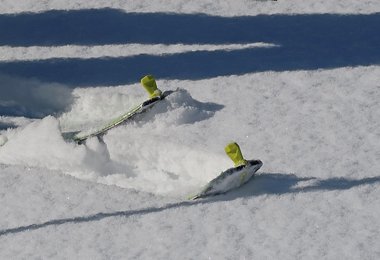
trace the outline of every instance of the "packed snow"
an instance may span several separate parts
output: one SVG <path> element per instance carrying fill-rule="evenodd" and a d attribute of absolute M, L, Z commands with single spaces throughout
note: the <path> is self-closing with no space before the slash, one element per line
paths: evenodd
<path fill-rule="evenodd" d="M 197 1 L 101 1 L 20 1 L 0 0 L 0 66 L 0 259 L 345 259 L 380 259 L 380 251 L 380 64 L 380 2 L 375 0 L 357 1 L 289 1 Z M 231 140 L 239 144 L 246 159 L 260 159 L 264 165 L 248 184 L 224 194 L 194 201 L 187 200 L 223 171 L 234 166 L 223 150 Z M 155 74 L 160 90 L 177 90 L 135 120 L 110 130 L 102 139 L 92 138 L 82 145 L 63 139 L 62 132 L 97 129 L 145 100 L 147 95 L 138 80 L 146 74 Z"/>

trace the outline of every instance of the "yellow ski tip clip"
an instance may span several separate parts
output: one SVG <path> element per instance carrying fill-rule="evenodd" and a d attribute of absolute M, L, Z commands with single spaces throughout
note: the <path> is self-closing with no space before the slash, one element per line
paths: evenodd
<path fill-rule="evenodd" d="M 244 165 L 248 164 L 246 163 L 248 162 L 244 159 L 239 146 L 236 142 L 231 142 L 225 147 L 225 151 L 226 153 L 231 159 L 234 162 L 235 166 L 236 167 Z"/>
<path fill-rule="evenodd" d="M 153 75 L 147 75 L 141 79 L 141 83 L 144 88 L 148 93 L 151 99 L 152 98 L 157 97 L 161 95 L 162 93 L 157 87 L 157 85 L 155 79 Z"/>

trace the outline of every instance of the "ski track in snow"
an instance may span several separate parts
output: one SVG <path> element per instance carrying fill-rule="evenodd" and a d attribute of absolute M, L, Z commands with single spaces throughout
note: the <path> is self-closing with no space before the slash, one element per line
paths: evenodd
<path fill-rule="evenodd" d="M 254 43 L 224 42 L 225 38 L 208 43 L 205 35 L 200 43 L 182 36 L 183 44 L 170 39 L 169 44 L 149 44 L 137 43 L 78 45 L 47 44 L 5 45 L 0 46 L 0 60 L 4 69 L 14 63 L 19 65 L 12 76 L 0 71 L 0 141 L 5 143 L 0 149 L 0 258 L 5 259 L 111 259 L 380 259 L 379 233 L 380 227 L 380 131 L 380 79 L 379 52 L 374 48 L 379 36 L 360 40 L 362 29 L 344 27 L 344 32 L 356 32 L 346 39 L 356 41 L 338 48 L 342 36 L 314 45 L 310 38 L 291 48 L 285 44 L 295 43 L 295 39 L 282 44 L 285 37 L 278 36 Z M 161 90 L 180 89 L 137 120 L 109 131 L 101 143 L 95 138 L 80 146 L 63 140 L 60 132 L 99 127 L 147 98 L 139 83 L 80 85 L 81 77 L 75 73 L 77 84 L 48 81 L 35 71 L 35 77 L 21 77 L 23 63 L 39 64 L 44 59 L 57 75 L 66 71 L 54 71 L 54 64 L 71 60 L 103 60 L 122 57 L 186 55 L 193 52 L 205 55 L 200 61 L 190 55 L 185 67 L 177 58 L 175 65 L 182 69 L 216 71 L 193 78 L 189 76 L 158 78 L 157 83 Z M 103 16 L 111 8 L 127 13 L 169 13 L 177 15 L 196 14 L 193 18 L 207 17 L 198 14 L 227 17 L 284 14 L 289 18 L 296 14 L 346 14 L 339 21 L 351 22 L 356 14 L 371 14 L 369 21 L 376 21 L 380 8 L 378 0 L 338 0 L 218 1 L 184 0 L 122 1 L 84 0 L 22 1 L 0 0 L 0 20 L 54 10 L 69 12 L 73 10 L 105 9 Z M 186 201 L 186 197 L 193 194 L 222 171 L 232 166 L 222 147 L 232 140 L 237 141 L 247 159 L 261 159 L 264 165 L 255 178 L 241 188 L 219 196 L 197 201 Z M 249 49 L 275 50 L 279 57 L 270 56 L 274 63 L 260 72 L 242 69 L 245 65 L 261 63 L 248 55 Z M 309 51 L 332 61 L 310 66 L 305 51 L 292 60 L 289 52 L 295 55 L 302 44 L 315 46 Z M 311 34 L 333 37 L 336 31 L 332 30 L 324 35 L 320 30 Z M 225 62 L 222 55 L 212 56 L 213 52 L 233 55 Z M 345 57 L 352 50 L 365 55 Z M 376 25 L 372 24 L 362 28 L 376 31 Z M 316 20 L 332 17 L 324 15 L 312 18 Z M 227 20 L 220 23 L 225 25 L 238 20 Z M 95 74 L 103 71 L 99 69 L 90 73 Z"/>

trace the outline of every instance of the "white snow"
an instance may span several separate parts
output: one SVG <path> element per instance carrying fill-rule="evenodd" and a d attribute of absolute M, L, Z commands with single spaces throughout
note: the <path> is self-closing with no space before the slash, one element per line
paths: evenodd
<path fill-rule="evenodd" d="M 73 0 L 69 1 L 61 0 L 40 1 L 28 0 L 19 1 L 9 0 L 0 0 L 0 12 L 6 14 L 25 12 L 39 12 L 47 10 L 70 10 L 108 8 L 120 9 L 129 12 L 138 12 L 142 13 L 149 12 L 196 13 L 214 14 L 224 16 L 238 16 L 262 14 L 293 13 L 375 13 L 380 11 L 380 4 L 378 0 L 333 0 L 317 0 L 313 1 L 295 0 L 280 0 L 276 1 L 264 0 L 235 0 L 231 1 L 219 0 L 143 0 L 136 1 L 132 0 Z"/>
<path fill-rule="evenodd" d="M 297 28 L 286 28 L 288 19 L 277 19 L 294 39 L 289 39 L 278 32 L 261 31 L 257 41 L 249 42 L 233 39 L 240 36 L 223 28 L 209 34 L 221 37 L 212 42 L 204 35 L 191 39 L 177 35 L 155 41 L 96 42 L 95 37 L 90 44 L 66 43 L 74 33 L 60 43 L 59 33 L 52 32 L 52 39 L 22 39 L 22 21 L 18 25 L 14 39 L 9 32 L 0 38 L 0 259 L 376 259 L 380 258 L 380 74 L 379 36 L 365 33 L 379 29 L 380 24 L 366 22 L 379 20 L 380 2 L 376 0 L 357 1 L 297 0 L 259 1 L 161 1 L 80 1 L 19 1 L 1 0 L 0 5 L 0 22 L 12 17 L 13 21 L 22 20 L 25 14 L 32 19 L 48 16 L 50 10 L 63 10 L 69 14 L 72 10 L 116 8 L 125 13 L 175 15 L 178 20 L 212 16 L 209 21 L 226 25 L 242 21 L 228 18 L 287 17 L 298 19 Z M 128 72 L 142 71 L 145 66 L 151 68 L 146 74 L 157 72 L 157 84 L 162 91 L 179 89 L 136 120 L 109 131 L 101 142 L 96 138 L 89 139 L 84 146 L 63 140 L 61 132 L 98 128 L 147 98 L 146 93 L 135 79 L 144 75 L 132 75 Z M 224 146 L 232 140 L 239 144 L 246 159 L 260 159 L 264 164 L 254 179 L 242 187 L 226 194 L 197 201 L 188 201 L 187 197 L 196 193 L 209 181 L 233 164 L 224 153 Z M 307 16 L 313 16 L 313 28 L 330 28 L 316 25 L 334 16 L 335 22 L 363 23 L 349 29 L 336 23 L 329 32 L 319 31 L 309 32 Z M 128 76 L 113 81 L 113 70 L 123 70 Z M 102 78 L 103 69 L 106 75 L 101 82 L 88 80 L 89 75 Z M 190 26 L 184 31 L 197 36 Z M 137 69 L 131 66 L 128 59 L 134 59 Z M 75 69 L 86 74 L 76 73 L 67 78 Z M 252 26 L 260 20 L 248 20 Z M 43 27 L 40 33 L 46 33 L 50 29 Z M 102 26 L 100 20 L 92 30 Z M 118 61 L 116 67 L 109 62 Z M 124 31 L 119 34 L 137 33 Z"/>
<path fill-rule="evenodd" d="M 31 60 L 42 60 L 56 58 L 80 58 L 85 59 L 105 57 L 131 57 L 143 54 L 147 54 L 155 56 L 168 55 L 178 53 L 182 53 L 198 51 L 218 51 L 223 50 L 227 51 L 257 48 L 272 48 L 278 46 L 274 44 L 264 43 L 250 43 L 248 44 L 230 44 L 216 45 L 208 44 L 196 45 L 176 44 L 172 45 L 156 44 L 127 44 L 111 45 L 89 46 L 84 46 L 72 45 L 48 47 L 39 46 L 25 47 L 20 47 L 0 46 L 0 61 Z"/>

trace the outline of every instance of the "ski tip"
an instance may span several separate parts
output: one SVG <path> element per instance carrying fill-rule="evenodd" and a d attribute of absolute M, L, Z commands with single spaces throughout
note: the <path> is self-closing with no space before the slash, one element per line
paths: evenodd
<path fill-rule="evenodd" d="M 151 99 L 152 98 L 153 98 L 161 96 L 162 92 L 157 87 L 156 81 L 153 75 L 146 75 L 141 79 L 141 83 L 144 88 L 148 93 Z"/>
<path fill-rule="evenodd" d="M 243 157 L 241 150 L 239 146 L 236 142 L 232 142 L 228 144 L 227 144 L 225 148 L 225 151 L 226 153 L 234 163 L 236 168 L 237 167 L 240 166 L 248 164 L 247 163 L 247 162 Z"/>

